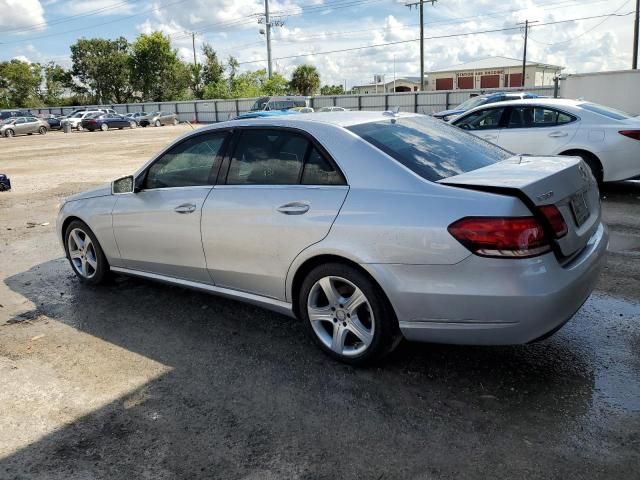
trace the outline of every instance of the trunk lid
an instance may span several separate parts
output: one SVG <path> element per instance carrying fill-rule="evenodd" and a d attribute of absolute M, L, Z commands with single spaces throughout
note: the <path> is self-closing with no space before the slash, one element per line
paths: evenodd
<path fill-rule="evenodd" d="M 588 166 L 578 157 L 543 157 L 518 155 L 497 163 L 459 175 L 440 180 L 438 183 L 454 186 L 516 196 L 522 200 L 542 222 L 556 252 L 562 258 L 571 257 L 580 251 L 595 232 L 600 222 L 600 201 L 597 183 L 593 177 Z M 567 226 L 567 234 L 558 239 L 554 237 L 548 221 L 538 208 L 546 205 L 555 205 L 560 212 Z"/>

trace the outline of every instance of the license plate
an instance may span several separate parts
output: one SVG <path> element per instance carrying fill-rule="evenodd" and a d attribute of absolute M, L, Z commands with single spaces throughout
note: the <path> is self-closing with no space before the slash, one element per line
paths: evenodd
<path fill-rule="evenodd" d="M 573 215 L 576 223 L 578 227 L 582 226 L 589 216 L 589 208 L 585 196 L 584 191 L 580 193 L 576 194 L 571 198 L 570 204 Z"/>

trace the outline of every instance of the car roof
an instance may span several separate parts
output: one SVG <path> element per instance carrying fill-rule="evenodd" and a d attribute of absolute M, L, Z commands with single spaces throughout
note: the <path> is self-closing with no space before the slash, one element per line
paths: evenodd
<path fill-rule="evenodd" d="M 510 100 L 504 101 L 497 103 L 486 104 L 476 107 L 465 112 L 465 116 L 468 114 L 478 110 L 493 108 L 503 108 L 507 106 L 519 106 L 534 105 L 562 107 L 577 107 L 588 102 L 581 100 L 537 97 L 539 98 Z"/>
<path fill-rule="evenodd" d="M 395 114 L 390 112 L 374 111 L 336 111 L 332 112 L 301 113 L 294 115 L 281 115 L 258 118 L 230 120 L 215 125 L 257 125 L 290 126 L 292 127 L 309 122 L 329 124 L 344 127 L 365 123 L 384 120 L 388 120 L 392 118 L 398 118 L 418 116 L 419 114 L 402 112 Z"/>

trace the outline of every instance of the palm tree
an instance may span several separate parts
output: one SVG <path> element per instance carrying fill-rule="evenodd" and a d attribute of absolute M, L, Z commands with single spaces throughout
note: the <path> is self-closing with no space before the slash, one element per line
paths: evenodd
<path fill-rule="evenodd" d="M 290 84 L 293 89 L 302 95 L 312 95 L 320 88 L 320 77 L 315 66 L 302 64 L 298 66 L 293 72 Z"/>

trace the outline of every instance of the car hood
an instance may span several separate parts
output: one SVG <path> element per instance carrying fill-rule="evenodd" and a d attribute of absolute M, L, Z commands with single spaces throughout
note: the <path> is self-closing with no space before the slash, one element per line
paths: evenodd
<path fill-rule="evenodd" d="M 67 202 L 80 200 L 98 197 L 111 195 L 111 183 L 108 183 L 99 187 L 72 195 L 65 199 L 65 203 Z"/>
<path fill-rule="evenodd" d="M 443 117 L 453 115 L 459 115 L 465 112 L 463 111 L 465 110 L 454 109 L 452 110 L 446 110 L 439 112 L 433 114 L 433 116 L 439 117 Z"/>

